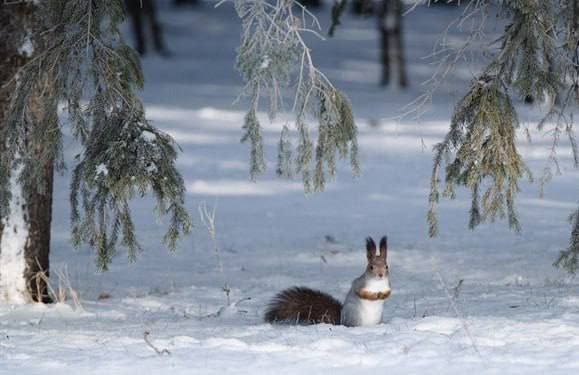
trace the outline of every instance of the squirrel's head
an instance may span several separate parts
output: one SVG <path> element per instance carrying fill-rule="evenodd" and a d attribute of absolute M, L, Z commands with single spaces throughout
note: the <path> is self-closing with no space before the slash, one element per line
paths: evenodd
<path fill-rule="evenodd" d="M 377 279 L 387 279 L 389 275 L 389 271 L 387 261 L 387 237 L 385 236 L 381 238 L 379 245 L 379 254 L 376 253 L 376 245 L 374 241 L 371 237 L 367 237 L 366 242 L 367 257 L 368 263 L 366 273 Z"/>

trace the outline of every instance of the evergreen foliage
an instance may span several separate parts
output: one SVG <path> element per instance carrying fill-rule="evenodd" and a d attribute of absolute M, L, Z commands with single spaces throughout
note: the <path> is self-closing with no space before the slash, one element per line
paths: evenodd
<path fill-rule="evenodd" d="M 575 274 L 579 268 L 579 209 L 568 218 L 572 225 L 572 230 L 569 243 L 569 247 L 565 250 L 561 251 L 560 255 L 558 259 L 555 263 L 555 266 L 564 268 L 566 270 L 570 273 Z"/>
<path fill-rule="evenodd" d="M 500 40 L 500 47 L 483 71 L 473 82 L 468 92 L 456 106 L 451 120 L 450 129 L 443 141 L 435 146 L 430 197 L 430 208 L 427 215 L 430 236 L 435 236 L 438 232 L 436 209 L 440 199 L 439 180 L 444 166 L 444 185 L 443 197 L 454 198 L 456 186 L 464 186 L 470 190 L 472 197 L 469 225 L 471 229 L 488 220 L 507 217 L 509 226 L 517 232 L 520 228 L 515 208 L 515 199 L 520 178 L 524 177 L 533 178 L 517 151 L 515 143 L 516 131 L 519 126 L 516 109 L 511 98 L 516 95 L 519 99 L 531 98 L 538 103 L 550 103 L 550 108 L 545 117 L 538 125 L 539 130 L 552 123 L 553 146 L 550 158 L 541 179 L 542 185 L 551 178 L 553 165 L 558 172 L 558 164 L 555 151 L 562 133 L 568 134 L 576 166 L 578 158 L 577 144 L 574 136 L 572 116 L 568 111 L 570 105 L 579 103 L 578 66 L 578 14 L 576 0 L 537 1 L 533 0 L 506 0 L 499 2 L 502 15 L 509 18 L 510 22 Z M 486 6 L 487 0 L 475 3 L 480 7 Z M 579 240 L 576 232 L 572 241 Z M 561 266 L 570 264 L 560 261 Z"/>
<path fill-rule="evenodd" d="M 191 222 L 184 208 L 184 183 L 174 165 L 176 155 L 175 146 L 170 137 L 158 131 L 147 122 L 142 104 L 135 92 L 143 86 L 143 77 L 138 57 L 122 40 L 118 27 L 124 19 L 122 0 L 47 0 L 37 3 L 30 33 L 35 49 L 32 59 L 20 69 L 11 82 L 13 88 L 10 99 L 10 116 L 2 129 L 1 139 L 7 140 L 6 149 L 2 154 L 4 165 L 25 164 L 22 182 L 27 190 L 40 186 L 34 182 L 42 172 L 35 161 L 45 156 L 36 154 L 26 145 L 41 142 L 51 147 L 45 148 L 63 169 L 61 150 L 62 128 L 67 124 L 84 149 L 76 158 L 71 189 L 73 239 L 76 246 L 85 243 L 97 249 L 97 264 L 100 270 L 105 270 L 119 242 L 129 249 L 129 258 L 133 260 L 139 245 L 135 237 L 128 201 L 137 193 L 143 195 L 152 190 L 159 214 L 169 214 L 171 218 L 165 240 L 169 248 L 174 248 L 176 239 L 190 230 Z M 46 116 L 39 123 L 43 126 L 32 126 L 30 118 L 34 104 L 41 105 Z M 0 196 L 8 197 L 7 170 L 0 170 Z M 59 122 L 56 107 L 64 102 L 69 121 Z M 7 215 L 7 198 L 0 200 L 0 216 Z M 32 103 L 31 98 L 35 92 L 45 92 L 40 103 Z"/>
<path fill-rule="evenodd" d="M 442 142 L 435 146 L 434 166 L 431 183 L 430 208 L 428 215 L 430 236 L 437 235 L 437 225 L 435 209 L 440 197 L 438 185 L 438 177 L 443 163 L 445 163 L 445 186 L 442 196 L 453 199 L 455 195 L 455 186 L 465 186 L 471 190 L 472 200 L 469 225 L 471 229 L 488 219 L 493 220 L 497 217 L 507 216 L 510 227 L 518 231 L 520 227 L 515 210 L 514 197 L 518 190 L 518 179 L 524 175 L 531 176 L 515 147 L 515 131 L 519 124 L 511 100 L 495 80 L 482 78 L 474 82 L 468 94 L 458 103 L 451 120 L 450 131 Z M 486 190 L 481 194 L 482 189 Z"/>
<path fill-rule="evenodd" d="M 261 125 L 257 115 L 262 97 L 266 97 L 270 121 L 283 109 L 284 90 L 295 84 L 295 92 L 293 108 L 298 135 L 297 146 L 292 146 L 287 127 L 281 132 L 277 171 L 278 175 L 288 177 L 296 173 L 301 175 L 306 193 L 323 190 L 327 179 L 336 173 L 336 157 L 345 158 L 349 157 L 352 170 L 356 176 L 359 172 L 357 157 L 357 130 L 353 118 L 350 104 L 345 95 L 335 88 L 331 83 L 314 65 L 310 51 L 303 39 L 303 33 L 313 33 L 319 36 L 316 31 L 306 27 L 309 21 L 319 31 L 317 20 L 302 6 L 293 0 L 279 0 L 272 2 L 265 0 L 234 0 L 235 6 L 242 23 L 241 44 L 238 52 L 237 67 L 246 84 L 242 93 L 250 99 L 250 108 L 245 118 L 243 127 L 245 131 L 242 141 L 250 143 L 250 175 L 252 179 L 265 170 Z M 318 138 L 314 145 L 307 122 L 310 117 L 318 120 Z"/>

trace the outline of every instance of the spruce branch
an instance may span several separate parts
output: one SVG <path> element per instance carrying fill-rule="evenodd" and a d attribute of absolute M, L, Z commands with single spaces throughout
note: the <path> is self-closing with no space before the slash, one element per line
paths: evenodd
<path fill-rule="evenodd" d="M 506 217 L 509 227 L 517 231 L 521 228 L 515 209 L 515 202 L 519 179 L 525 176 L 532 180 L 532 176 L 520 157 L 515 146 L 516 131 L 519 126 L 515 109 L 511 97 L 515 94 L 522 99 L 530 98 L 539 103 L 551 100 L 551 107 L 545 116 L 538 124 L 539 131 L 543 129 L 550 120 L 556 120 L 553 128 L 548 131 L 552 138 L 550 153 L 541 180 L 541 195 L 545 185 L 560 169 L 557 154 L 561 136 L 566 133 L 571 145 L 575 166 L 579 160 L 573 127 L 572 114 L 567 114 L 567 108 L 576 91 L 577 71 L 572 55 L 579 44 L 569 43 L 569 39 L 577 42 L 577 24 L 560 33 L 569 16 L 560 17 L 552 3 L 522 0 L 501 2 L 502 11 L 512 18 L 500 40 L 500 48 L 473 84 L 468 92 L 455 108 L 449 132 L 443 141 L 436 146 L 431 184 L 430 207 L 427 216 L 430 236 L 437 234 L 436 208 L 439 201 L 438 185 L 443 163 L 445 168 L 445 196 L 453 198 L 455 186 L 464 186 L 471 190 L 472 198 L 469 227 L 474 228 L 480 223 Z M 565 37 L 567 49 L 559 47 L 560 34 Z M 565 87 L 568 95 L 560 96 Z M 448 162 L 442 162 L 447 159 L 454 159 Z"/>
<path fill-rule="evenodd" d="M 143 75 L 137 54 L 123 42 L 119 28 L 125 17 L 122 0 L 95 0 L 83 2 L 60 0 L 47 0 L 37 3 L 30 35 L 34 43 L 35 53 L 1 89 L 10 88 L 10 114 L 2 130 L 1 139 L 13 140 L 2 153 L 2 162 L 24 163 L 24 186 L 29 189 L 38 189 L 36 181 L 43 175 L 40 160 L 56 160 L 56 169 L 62 169 L 62 126 L 70 126 L 83 151 L 76 157 L 70 192 L 73 241 L 75 245 L 87 244 L 96 250 L 98 269 L 105 270 L 113 257 L 119 244 L 127 248 L 129 260 L 134 260 L 141 247 L 136 237 L 129 201 L 134 197 L 152 193 L 156 201 L 157 214 L 169 216 L 169 225 L 163 240 L 171 250 L 175 248 L 177 239 L 191 229 L 191 221 L 184 207 L 184 181 L 174 166 L 178 148 L 169 136 L 152 127 L 145 117 L 145 111 L 136 91 L 143 87 Z M 60 103 L 66 104 L 67 122 L 60 123 L 57 108 Z M 27 149 L 24 140 L 31 140 L 31 144 L 44 144 L 42 153 Z M 0 173 L 0 194 L 6 189 L 4 173 Z M 4 214 L 4 198 L 0 202 L 0 213 Z M 34 118 L 35 113 L 43 113 L 43 119 Z"/>
<path fill-rule="evenodd" d="M 561 251 L 559 256 L 554 265 L 557 267 L 562 268 L 571 274 L 575 274 L 579 268 L 579 209 L 578 209 L 569 216 L 569 221 L 572 226 L 572 230 L 569 241 L 569 245 L 566 250 Z"/>
<path fill-rule="evenodd" d="M 442 142 L 435 146 L 434 164 L 431 182 L 430 207 L 427 217 L 430 235 L 435 236 L 438 232 L 436 216 L 436 207 L 439 201 L 439 175 L 444 165 L 445 172 L 444 179 L 445 186 L 444 197 L 453 198 L 455 187 L 463 186 L 469 189 L 472 197 L 469 226 L 472 229 L 482 222 L 495 220 L 506 216 L 510 227 L 516 231 L 520 230 L 514 203 L 515 196 L 518 191 L 518 180 L 526 175 L 530 180 L 531 174 L 519 155 L 515 146 L 515 132 L 518 126 L 517 116 L 510 99 L 497 77 L 483 76 L 474 81 L 468 94 L 457 104 L 451 122 L 450 131 Z"/>
<path fill-rule="evenodd" d="M 295 150 L 290 150 L 291 144 L 288 140 L 288 127 L 281 131 L 276 173 L 281 176 L 290 177 L 294 168 L 301 175 L 306 192 L 323 190 L 327 179 L 335 174 L 335 158 L 349 158 L 354 176 L 359 172 L 356 138 L 357 133 L 350 104 L 344 94 L 335 88 L 329 80 L 314 64 L 310 49 L 304 40 L 304 34 L 311 34 L 323 39 L 319 32 L 321 28 L 316 18 L 304 7 L 295 0 L 232 0 L 242 23 L 241 41 L 237 59 L 237 67 L 245 83 L 242 95 L 250 99 L 250 108 L 244 120 L 242 141 L 250 144 L 250 176 L 252 180 L 265 170 L 262 129 L 257 115 L 262 102 L 266 102 L 270 121 L 284 108 L 283 94 L 294 84 L 295 88 L 292 108 L 299 140 Z M 314 149 L 307 123 L 310 118 L 318 121 L 318 138 Z"/>

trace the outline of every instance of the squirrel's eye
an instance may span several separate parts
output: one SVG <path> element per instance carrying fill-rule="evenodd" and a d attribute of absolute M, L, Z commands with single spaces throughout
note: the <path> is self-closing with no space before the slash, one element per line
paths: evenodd
<path fill-rule="evenodd" d="M 373 270 L 374 268 L 371 264 L 370 266 L 370 270 Z"/>

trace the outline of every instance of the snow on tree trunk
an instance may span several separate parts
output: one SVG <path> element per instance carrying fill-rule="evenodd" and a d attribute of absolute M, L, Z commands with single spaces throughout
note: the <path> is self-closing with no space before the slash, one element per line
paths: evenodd
<path fill-rule="evenodd" d="M 28 241 L 29 229 L 25 210 L 26 204 L 21 183 L 18 181 L 23 169 L 20 165 L 12 171 L 10 182 L 11 197 L 9 205 L 10 215 L 2 220 L 3 228 L 0 238 L 0 301 L 14 303 L 26 303 L 30 301 L 30 296 L 27 289 L 25 277 L 26 262 L 25 259 L 25 248 Z"/>
<path fill-rule="evenodd" d="M 50 86 L 31 95 L 28 104 L 30 111 L 20 137 L 9 139 L 3 139 L 0 143 L 0 151 L 7 149 L 8 143 L 19 144 L 22 151 L 4 159 L 1 166 L 9 171 L 8 189 L 10 198 L 6 205 L 8 210 L 0 218 L 0 302 L 23 303 L 33 301 L 49 301 L 46 291 L 46 279 L 40 275 L 48 276 L 52 193 L 52 187 L 54 168 L 54 159 L 43 152 L 48 147 L 43 140 L 27 136 L 34 130 L 48 132 L 44 119 L 48 117 L 42 104 L 43 96 L 50 95 Z M 0 91 L 0 128 L 7 126 L 6 122 L 10 114 L 11 95 L 17 80 L 10 81 L 17 71 L 31 58 L 35 51 L 35 43 L 32 39 L 31 26 L 34 7 L 30 2 L 0 7 L 1 32 L 5 35 L 16 35 L 0 44 L 0 55 L 6 57 L 0 64 L 0 82 L 9 82 Z M 34 164 L 42 169 L 43 173 L 31 181 L 27 176 L 21 177 L 25 170 L 25 160 L 31 158 Z"/>

